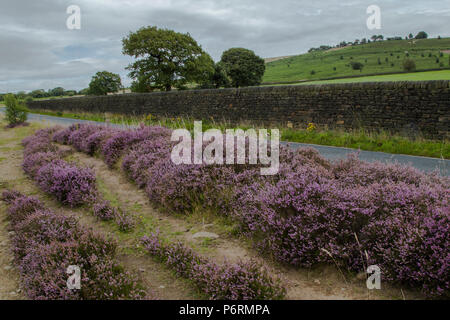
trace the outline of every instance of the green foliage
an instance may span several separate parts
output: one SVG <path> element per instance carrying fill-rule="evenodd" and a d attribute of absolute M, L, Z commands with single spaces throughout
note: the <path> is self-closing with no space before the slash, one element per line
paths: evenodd
<path fill-rule="evenodd" d="M 6 108 L 5 112 L 7 123 L 8 121 L 9 126 L 15 126 L 25 122 L 27 119 L 27 110 L 25 106 L 17 100 L 15 96 L 12 94 L 8 94 L 4 97 L 4 101 Z"/>
<path fill-rule="evenodd" d="M 49 96 L 63 96 L 65 91 L 64 88 L 60 87 L 56 87 L 56 88 L 49 90 Z"/>
<path fill-rule="evenodd" d="M 360 72 L 362 72 L 364 65 L 362 63 L 358 62 L 353 62 L 353 60 L 350 64 L 353 70 L 360 70 Z"/>
<path fill-rule="evenodd" d="M 131 91 L 131 92 L 138 93 L 144 93 L 153 91 L 155 88 L 148 84 L 145 77 L 143 76 L 139 76 L 133 81 L 132 82 L 130 87 Z"/>
<path fill-rule="evenodd" d="M 106 71 L 101 71 L 103 72 L 98 72 L 93 76 L 91 81 L 89 85 L 89 94 L 94 95 L 106 95 L 110 93 L 118 92 L 122 87 L 120 76 L 116 74 Z"/>
<path fill-rule="evenodd" d="M 236 87 L 255 86 L 260 84 L 265 71 L 265 63 L 263 59 L 250 50 L 242 48 L 232 48 L 222 53 L 221 64 L 223 66 L 227 75 L 231 80 L 231 86 Z"/>
<path fill-rule="evenodd" d="M 410 72 L 416 70 L 416 65 L 414 60 L 410 59 L 405 59 L 403 62 L 403 67 L 404 71 Z"/>
<path fill-rule="evenodd" d="M 123 53 L 131 56 L 138 60 L 126 67 L 130 71 L 129 75 L 134 81 L 132 85 L 132 91 L 139 92 L 147 92 L 157 89 L 169 91 L 174 87 L 178 88 L 182 88 L 188 83 L 194 82 L 199 83 L 206 78 L 209 78 L 214 71 L 214 63 L 212 59 L 189 34 L 178 33 L 174 31 L 166 29 L 159 29 L 156 27 L 144 27 L 135 32 L 131 32 L 127 37 L 123 39 Z"/>
<path fill-rule="evenodd" d="M 35 90 L 30 93 L 31 97 L 34 98 L 43 98 L 47 96 L 47 94 L 44 90 L 40 89 L 39 90 Z"/>
<path fill-rule="evenodd" d="M 426 39 L 428 38 L 428 34 L 426 32 L 422 31 L 421 31 L 416 35 L 415 39 Z"/>
<path fill-rule="evenodd" d="M 20 100 L 24 100 L 26 97 L 27 96 L 25 91 L 20 91 L 16 94 L 16 98 Z"/>
<path fill-rule="evenodd" d="M 80 95 L 88 95 L 89 93 L 89 88 L 85 88 L 81 90 L 77 93 Z"/>
<path fill-rule="evenodd" d="M 65 95 L 70 97 L 76 95 L 77 91 L 76 93 L 76 90 L 67 90 L 66 92 L 65 90 Z"/>
<path fill-rule="evenodd" d="M 230 81 L 227 76 L 225 71 L 221 63 L 216 63 L 214 67 L 214 71 L 209 78 L 206 78 L 200 83 L 199 88 L 204 89 L 219 89 L 217 88 L 225 87 L 225 88 L 230 86 Z"/>

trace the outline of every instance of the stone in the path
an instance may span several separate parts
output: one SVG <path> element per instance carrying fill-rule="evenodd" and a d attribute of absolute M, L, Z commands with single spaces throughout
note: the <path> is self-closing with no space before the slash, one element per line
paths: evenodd
<path fill-rule="evenodd" d="M 215 239 L 219 238 L 219 235 L 210 232 L 206 232 L 202 231 L 204 232 L 198 232 L 193 235 L 194 240 L 195 239 L 200 238 L 208 238 Z"/>

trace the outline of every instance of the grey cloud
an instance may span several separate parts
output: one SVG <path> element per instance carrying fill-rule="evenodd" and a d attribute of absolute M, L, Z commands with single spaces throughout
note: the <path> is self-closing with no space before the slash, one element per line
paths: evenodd
<path fill-rule="evenodd" d="M 125 68 L 132 59 L 121 54 L 121 38 L 143 26 L 153 25 L 190 33 L 215 60 L 219 59 L 223 51 L 231 47 L 248 47 L 263 57 L 268 57 L 303 53 L 311 47 L 326 44 L 332 45 L 344 40 L 349 41 L 379 33 L 389 36 L 399 35 L 404 36 L 410 32 L 425 30 L 432 36 L 449 36 L 450 1 L 431 1 L 355 0 L 345 1 L 333 0 L 311 1 L 279 0 L 154 0 L 150 1 L 140 0 L 42 0 L 38 1 L 0 0 L 0 92 L 42 88 L 46 89 L 58 86 L 79 89 L 87 86 L 92 75 L 96 72 L 104 69 L 121 74 L 125 84 L 130 84 Z M 382 12 L 382 30 L 371 31 L 366 28 L 366 8 L 372 4 L 380 5 Z M 67 17 L 66 8 L 72 4 L 80 5 L 82 13 L 82 30 L 68 30 L 65 25 Z"/>

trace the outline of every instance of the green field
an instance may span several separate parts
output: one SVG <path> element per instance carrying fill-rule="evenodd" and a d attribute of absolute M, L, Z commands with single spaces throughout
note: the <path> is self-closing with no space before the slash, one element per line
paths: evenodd
<path fill-rule="evenodd" d="M 297 85 L 310 85 L 323 84 L 344 83 L 367 82 L 378 82 L 401 81 L 418 81 L 441 80 L 450 80 L 450 70 L 445 70 L 441 71 L 430 71 L 424 72 L 404 73 L 389 75 L 368 76 L 364 76 L 355 78 L 346 78 L 330 80 L 322 80 L 310 81 L 294 84 Z"/>
<path fill-rule="evenodd" d="M 406 57 L 414 60 L 418 71 L 432 69 L 450 69 L 450 54 L 440 52 L 450 50 L 450 37 L 442 39 L 402 40 L 374 42 L 367 44 L 304 54 L 272 62 L 266 64 L 266 71 L 263 79 L 263 83 L 282 82 L 290 82 L 365 75 L 371 75 L 383 73 L 398 73 L 403 72 L 403 62 Z M 405 80 L 435 80 L 434 75 L 444 77 L 446 76 L 438 73 L 434 74 L 429 73 L 423 79 L 419 74 L 419 79 L 409 76 L 405 79 L 403 74 L 397 79 L 388 77 L 388 81 Z M 362 71 L 352 69 L 350 65 L 351 61 L 363 63 L 364 67 Z M 351 78 L 350 82 L 360 81 Z M 384 81 L 381 77 L 380 81 Z"/>

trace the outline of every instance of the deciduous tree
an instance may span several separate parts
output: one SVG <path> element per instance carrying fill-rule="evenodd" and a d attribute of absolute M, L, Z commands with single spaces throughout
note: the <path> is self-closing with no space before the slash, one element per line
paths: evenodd
<path fill-rule="evenodd" d="M 224 52 L 221 59 L 221 63 L 223 66 L 227 75 L 231 80 L 232 87 L 241 87 L 258 85 L 261 83 L 265 70 L 265 63 L 263 59 L 250 50 L 242 48 L 233 48 Z"/>
<path fill-rule="evenodd" d="M 194 82 L 199 83 L 204 79 L 210 76 L 214 71 L 214 63 L 212 59 L 188 33 L 185 34 L 166 29 L 159 29 L 156 27 L 144 27 L 135 32 L 131 32 L 127 37 L 123 39 L 123 53 L 131 56 L 138 60 L 131 64 L 127 68 L 130 72 L 130 77 L 135 80 L 132 86 L 133 90 L 141 92 L 146 92 L 156 89 L 170 91 L 172 87 L 183 88 L 187 83 Z"/>

